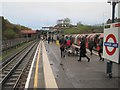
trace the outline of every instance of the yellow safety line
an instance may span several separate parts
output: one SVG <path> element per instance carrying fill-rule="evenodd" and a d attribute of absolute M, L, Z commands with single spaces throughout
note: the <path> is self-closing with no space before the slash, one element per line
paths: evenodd
<path fill-rule="evenodd" d="M 40 50 L 39 48 L 38 55 L 36 65 L 35 75 L 34 80 L 34 88 L 37 88 L 38 86 L 38 67 L 40 56 Z"/>

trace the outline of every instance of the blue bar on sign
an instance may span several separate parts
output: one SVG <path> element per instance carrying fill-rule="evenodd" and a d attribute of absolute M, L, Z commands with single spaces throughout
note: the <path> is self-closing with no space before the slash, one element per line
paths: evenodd
<path fill-rule="evenodd" d="M 104 46 L 113 47 L 118 48 L 118 43 L 105 42 L 104 41 Z"/>

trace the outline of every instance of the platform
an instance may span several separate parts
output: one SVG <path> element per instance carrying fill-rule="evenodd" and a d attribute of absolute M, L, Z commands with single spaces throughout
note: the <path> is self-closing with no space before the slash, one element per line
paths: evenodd
<path fill-rule="evenodd" d="M 31 69 L 29 73 L 27 82 L 26 83 L 26 88 L 118 88 L 118 76 L 118 64 L 113 63 L 113 78 L 110 79 L 107 75 L 106 72 L 106 60 L 104 61 L 99 61 L 99 57 L 98 57 L 96 52 L 91 56 L 88 50 L 87 54 L 90 58 L 91 60 L 89 63 L 86 58 L 82 58 L 82 61 L 80 62 L 76 61 L 78 60 L 78 56 L 71 56 L 73 55 L 67 56 L 67 54 L 65 58 L 61 58 L 60 55 L 60 51 L 59 46 L 54 43 L 50 44 L 49 45 L 46 41 L 42 41 L 39 45 L 36 52 L 35 57 L 31 66 Z M 62 66 L 60 65 L 61 61 L 63 65 Z"/>

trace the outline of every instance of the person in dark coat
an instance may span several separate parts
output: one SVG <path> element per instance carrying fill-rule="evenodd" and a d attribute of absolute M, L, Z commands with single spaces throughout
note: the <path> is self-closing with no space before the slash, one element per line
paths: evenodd
<path fill-rule="evenodd" d="M 79 60 L 77 61 L 81 61 L 81 57 L 86 57 L 88 60 L 89 63 L 90 59 L 86 54 L 86 47 L 84 38 L 81 39 L 80 48 L 80 53 Z"/>
<path fill-rule="evenodd" d="M 103 53 L 103 39 L 101 38 L 98 45 L 99 45 L 99 47 L 98 54 L 100 59 L 98 59 L 104 61 L 104 58 L 102 58 L 101 53 Z"/>
<path fill-rule="evenodd" d="M 90 41 L 89 39 L 88 47 L 91 53 L 92 56 L 93 53 L 92 52 L 94 44 L 94 42 L 92 38 Z"/>
<path fill-rule="evenodd" d="M 50 35 L 48 38 L 48 45 L 50 43 L 51 39 Z"/>
<path fill-rule="evenodd" d="M 53 40 L 53 35 L 51 39 L 51 40 L 53 44 L 54 38 Z"/>
<path fill-rule="evenodd" d="M 74 37 L 70 36 L 70 45 L 74 44 L 73 43 L 73 38 Z"/>
<path fill-rule="evenodd" d="M 64 57 L 65 57 L 64 50 L 65 52 L 66 43 L 67 43 L 65 39 L 64 40 L 64 35 L 62 35 L 62 37 L 59 41 L 61 54 L 61 58 Z"/>
<path fill-rule="evenodd" d="M 57 34 L 57 40 L 59 40 L 59 36 Z"/>

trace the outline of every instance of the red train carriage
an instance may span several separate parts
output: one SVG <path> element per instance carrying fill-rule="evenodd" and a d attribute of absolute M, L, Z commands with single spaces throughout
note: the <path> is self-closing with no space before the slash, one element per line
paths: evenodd
<path fill-rule="evenodd" d="M 98 42 L 99 44 L 100 39 L 103 39 L 104 37 L 104 32 L 103 34 L 102 32 L 98 38 Z M 100 48 L 98 44 L 97 46 L 96 50 L 98 51 Z"/>
<path fill-rule="evenodd" d="M 90 39 L 93 39 L 94 43 L 94 50 L 97 50 L 98 52 L 99 48 L 98 44 L 100 40 L 100 38 L 103 38 L 103 33 L 95 33 L 93 34 L 75 34 L 71 37 L 75 38 L 73 39 L 74 41 L 73 45 L 74 44 L 78 46 L 79 46 L 81 38 L 83 38 L 84 37 L 86 41 L 85 40 L 86 44 L 86 48 L 88 48 L 88 43 Z"/>
<path fill-rule="evenodd" d="M 74 45 L 75 43 L 74 44 L 76 34 L 73 34 L 72 36 L 73 42 Z"/>
<path fill-rule="evenodd" d="M 88 36 L 86 38 L 86 48 L 88 48 L 88 43 L 90 39 L 90 38 L 92 35 L 93 34 L 88 34 Z"/>

